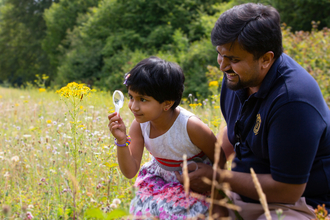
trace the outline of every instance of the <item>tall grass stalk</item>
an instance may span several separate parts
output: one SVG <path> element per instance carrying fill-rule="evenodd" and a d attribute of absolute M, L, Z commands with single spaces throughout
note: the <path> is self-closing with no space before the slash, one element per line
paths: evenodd
<path fill-rule="evenodd" d="M 272 219 L 270 213 L 269 208 L 268 210 L 268 205 L 265 194 L 264 194 L 260 184 L 258 180 L 257 176 L 254 171 L 253 168 L 250 168 L 250 170 L 253 182 L 257 191 L 258 195 L 259 195 L 259 199 L 264 210 L 266 219 L 269 220 L 271 220 Z"/>

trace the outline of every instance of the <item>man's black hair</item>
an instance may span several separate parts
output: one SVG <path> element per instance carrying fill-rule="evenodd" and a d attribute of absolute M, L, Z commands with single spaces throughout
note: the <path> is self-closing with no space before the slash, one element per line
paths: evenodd
<path fill-rule="evenodd" d="M 270 6 L 265 6 L 261 4 L 247 3 L 248 4 L 237 5 L 221 14 L 216 23 L 212 31 L 211 36 L 212 44 L 215 46 L 220 46 L 229 43 L 234 43 L 236 40 L 243 49 L 254 55 L 254 59 L 259 59 L 264 54 L 269 51 L 273 51 L 275 59 L 279 57 L 283 52 L 281 28 L 280 23 L 280 16 L 277 10 Z"/>

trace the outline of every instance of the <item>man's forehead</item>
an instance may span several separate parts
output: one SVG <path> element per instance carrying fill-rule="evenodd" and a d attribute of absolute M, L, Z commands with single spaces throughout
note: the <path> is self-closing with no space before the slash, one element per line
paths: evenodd
<path fill-rule="evenodd" d="M 220 52 L 220 55 L 225 56 L 223 55 L 230 56 L 237 56 L 240 54 L 236 54 L 238 51 L 236 49 L 237 46 L 232 44 L 233 43 L 228 43 L 228 44 L 216 46 L 216 49 L 219 54 Z"/>
<path fill-rule="evenodd" d="M 246 55 L 250 53 L 244 49 L 236 40 L 235 42 L 231 42 L 223 45 L 220 45 L 216 46 L 216 49 L 219 54 L 220 52 L 220 55 L 229 57 L 238 58 Z"/>

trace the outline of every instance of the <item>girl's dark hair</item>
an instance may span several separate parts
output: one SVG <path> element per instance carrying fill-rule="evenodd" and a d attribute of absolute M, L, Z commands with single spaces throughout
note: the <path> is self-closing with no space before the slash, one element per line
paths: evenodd
<path fill-rule="evenodd" d="M 248 4 L 237 5 L 221 14 L 216 23 L 212 31 L 211 36 L 212 43 L 214 46 L 218 46 L 237 41 L 245 50 L 254 55 L 254 59 L 259 59 L 264 54 L 269 51 L 273 51 L 275 60 L 283 53 L 282 36 L 280 24 L 280 16 L 277 10 L 270 6 L 265 6 L 261 4 L 247 3 Z"/>
<path fill-rule="evenodd" d="M 152 56 L 139 62 L 132 70 L 125 75 L 127 79 L 125 83 L 127 88 L 142 95 L 146 95 L 152 97 L 160 103 L 162 103 L 165 101 L 175 101 L 171 109 L 175 109 L 180 103 L 182 95 L 184 88 L 184 84 L 185 78 L 182 70 L 178 64 L 170 62 L 168 62 L 157 57 Z"/>

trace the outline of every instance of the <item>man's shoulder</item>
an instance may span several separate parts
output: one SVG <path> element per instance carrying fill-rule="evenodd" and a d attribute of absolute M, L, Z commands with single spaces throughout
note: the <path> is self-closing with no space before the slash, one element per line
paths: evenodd
<path fill-rule="evenodd" d="M 321 91 L 315 79 L 300 65 L 290 57 L 285 54 L 281 55 L 282 60 L 278 66 L 277 71 L 279 76 L 271 92 L 275 96 L 277 101 L 285 99 L 288 102 L 305 102 L 314 105 L 318 103 L 325 104 Z"/>

